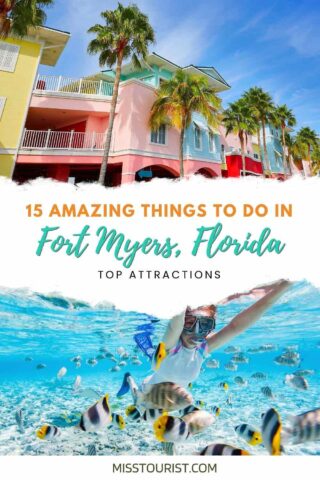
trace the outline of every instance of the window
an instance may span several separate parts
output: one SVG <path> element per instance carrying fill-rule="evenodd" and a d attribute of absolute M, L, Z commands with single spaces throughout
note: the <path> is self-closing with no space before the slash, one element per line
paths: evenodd
<path fill-rule="evenodd" d="M 199 126 L 195 124 L 194 136 L 195 148 L 199 150 L 201 149 L 201 130 Z"/>
<path fill-rule="evenodd" d="M 0 97 L 0 121 L 1 119 L 5 105 L 6 101 L 6 97 Z"/>
<path fill-rule="evenodd" d="M 216 152 L 216 147 L 214 133 L 210 131 L 209 132 L 209 152 L 214 153 Z"/>
<path fill-rule="evenodd" d="M 161 125 L 158 130 L 152 131 L 151 132 L 151 143 L 166 145 L 166 127 L 165 125 Z"/>
<path fill-rule="evenodd" d="M 253 155 L 255 159 L 259 159 L 259 154 L 255 153 Z"/>
<path fill-rule="evenodd" d="M 3 42 L 0 42 L 0 70 L 10 72 L 14 72 L 15 70 L 20 48 L 18 45 L 15 45 Z"/>
<path fill-rule="evenodd" d="M 139 79 L 145 83 L 149 84 L 153 84 L 154 82 L 154 78 L 153 76 L 150 76 L 146 77 L 142 77 Z"/>

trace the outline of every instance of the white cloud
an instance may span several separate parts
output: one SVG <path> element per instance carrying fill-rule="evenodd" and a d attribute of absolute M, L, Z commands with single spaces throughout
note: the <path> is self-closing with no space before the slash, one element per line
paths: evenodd
<path fill-rule="evenodd" d="M 159 24 L 158 33 L 158 41 L 156 47 L 156 51 L 160 54 L 183 66 L 199 62 L 203 56 L 204 52 L 210 51 L 210 46 L 213 52 L 218 52 L 220 47 L 217 43 L 217 38 L 226 27 L 229 22 L 238 16 L 238 9 L 231 1 L 222 3 L 211 3 L 210 8 L 204 3 L 198 6 L 189 13 L 185 12 L 183 16 L 180 15 L 164 25 Z"/>
<path fill-rule="evenodd" d="M 269 14 L 272 10 L 273 7 L 272 7 L 265 10 L 263 10 L 258 13 L 250 18 L 248 22 L 242 27 L 239 29 L 238 33 L 244 33 L 244 32 L 252 30 L 259 25 L 262 20 L 269 15 Z"/>
<path fill-rule="evenodd" d="M 299 11 L 294 14 L 289 16 L 284 21 L 280 21 L 269 27 L 266 31 L 263 37 L 264 40 L 278 40 L 281 47 L 281 43 L 292 48 L 300 55 L 306 57 L 312 57 L 320 54 L 320 31 L 319 27 L 320 21 L 320 15 L 309 13 L 302 16 Z"/>
<path fill-rule="evenodd" d="M 211 44 L 215 50 L 214 40 L 225 24 L 239 14 L 238 7 L 228 0 L 223 4 L 211 3 L 209 9 L 207 4 L 203 3 L 189 9 L 183 3 L 172 5 L 172 0 L 153 1 L 147 0 L 134 0 L 139 8 L 148 15 L 156 33 L 156 43 L 151 49 L 177 63 L 183 66 L 192 63 L 197 63 Z M 87 55 L 86 51 L 90 36 L 86 33 L 89 27 L 96 23 L 101 23 L 100 11 L 117 7 L 117 1 L 111 0 L 107 1 L 103 0 L 69 0 L 64 6 L 66 13 L 62 21 L 66 29 L 70 31 L 72 35 L 69 48 L 74 50 L 76 54 L 73 60 L 73 68 L 81 68 L 82 74 L 88 74 L 99 69 L 97 58 Z M 129 0 L 124 0 L 124 4 L 130 3 Z"/>

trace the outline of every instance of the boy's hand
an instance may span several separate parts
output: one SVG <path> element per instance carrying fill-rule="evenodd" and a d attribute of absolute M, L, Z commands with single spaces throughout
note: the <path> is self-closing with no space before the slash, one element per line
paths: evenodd
<path fill-rule="evenodd" d="M 253 299 L 257 299 L 261 298 L 268 293 L 273 290 L 278 288 L 285 287 L 289 286 L 291 282 L 286 280 L 282 279 L 268 284 L 256 287 L 246 292 L 232 294 L 218 303 L 218 305 L 223 305 L 233 300 L 243 297 L 249 297 Z"/>

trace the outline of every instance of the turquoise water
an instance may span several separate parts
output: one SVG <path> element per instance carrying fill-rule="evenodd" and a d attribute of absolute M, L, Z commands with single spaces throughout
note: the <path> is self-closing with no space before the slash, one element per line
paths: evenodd
<path fill-rule="evenodd" d="M 150 362 L 135 344 L 133 337 L 140 332 L 148 332 L 155 345 L 160 341 L 168 321 L 141 313 L 120 311 L 103 305 L 93 308 L 86 304 L 56 297 L 47 297 L 29 293 L 1 290 L 0 295 L 0 454 L 43 455 L 86 455 L 89 444 L 94 444 L 99 455 L 162 454 L 161 446 L 154 438 L 152 424 L 128 422 L 123 431 L 114 426 L 100 433 L 82 432 L 72 427 L 70 422 L 97 400 L 100 394 L 109 393 L 112 411 L 123 415 L 126 407 L 132 403 L 130 395 L 118 401 L 116 397 L 124 373 L 129 371 L 139 382 L 150 373 Z M 234 427 L 241 423 L 248 423 L 259 429 L 262 413 L 271 406 L 277 408 L 285 424 L 288 415 L 298 414 L 319 407 L 320 391 L 319 373 L 320 367 L 320 292 L 306 283 L 300 283 L 293 286 L 262 318 L 257 324 L 232 342 L 250 359 L 247 364 L 239 364 L 237 372 L 225 370 L 224 366 L 233 356 L 224 352 L 227 345 L 212 353 L 209 358 L 219 360 L 220 367 L 215 369 L 204 366 L 198 380 L 192 387 L 193 399 L 206 401 L 207 407 L 220 406 L 221 412 L 214 425 L 184 444 L 178 446 L 178 453 L 191 454 L 211 443 L 225 443 L 247 449 L 252 454 L 268 454 L 263 446 L 251 447 L 235 433 Z M 282 383 L 285 375 L 299 369 L 312 369 L 315 373 L 306 377 L 310 387 L 302 392 Z M 219 307 L 217 328 L 224 326 L 238 313 L 253 302 L 246 299 Z M 35 432 L 44 422 L 62 427 L 61 437 L 51 441 L 41 441 L 35 436 Z M 291 367 L 276 364 L 273 360 L 289 346 L 299 352 L 301 360 L 299 366 Z M 312 442 L 285 448 L 286 454 L 320 454 L 320 442 Z M 22 409 L 25 420 L 25 431 L 20 434 L 15 418 L 16 409 Z M 120 346 L 130 355 L 119 371 L 111 371 L 121 360 L 117 350 Z M 265 398 L 261 392 L 263 386 L 269 386 L 276 397 L 272 400 Z M 273 351 L 254 353 L 248 352 L 266 344 L 273 344 Z M 248 386 L 239 386 L 233 381 L 237 375 L 248 381 Z M 253 379 L 250 375 L 259 371 L 267 375 L 266 380 Z M 77 375 L 81 376 L 81 385 L 75 392 L 72 385 Z M 115 360 L 99 358 L 106 350 L 114 354 Z M 67 369 L 66 375 L 59 380 L 56 375 L 62 366 Z M 221 381 L 229 383 L 228 393 L 218 387 Z M 132 363 L 132 356 L 137 356 L 142 364 L 136 365 Z M 81 356 L 81 365 L 71 361 L 74 356 Z M 87 361 L 98 357 L 97 364 L 92 366 Z M 226 402 L 231 394 L 231 406 Z M 42 370 L 36 367 L 44 364 Z"/>

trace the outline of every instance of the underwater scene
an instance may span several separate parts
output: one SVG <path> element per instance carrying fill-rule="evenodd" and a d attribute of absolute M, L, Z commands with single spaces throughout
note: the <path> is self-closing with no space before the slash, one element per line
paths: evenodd
<path fill-rule="evenodd" d="M 165 444 L 157 439 L 154 432 L 154 415 L 135 407 L 130 392 L 118 399 L 117 394 L 122 384 L 124 375 L 129 372 L 139 385 L 152 371 L 150 356 L 161 340 L 170 319 L 160 319 L 140 312 L 124 312 L 103 304 L 93 307 L 85 303 L 56 296 L 48 296 L 22 291 L 2 289 L 0 293 L 0 455 L 166 455 Z M 210 444 L 226 444 L 245 451 L 252 455 L 270 455 L 261 436 L 261 425 L 270 409 L 277 413 L 277 419 L 284 428 L 296 416 L 320 407 L 320 292 L 305 281 L 293 285 L 263 316 L 257 323 L 230 343 L 213 352 L 204 360 L 199 378 L 188 387 L 193 406 L 205 412 L 210 420 L 205 428 L 197 429 L 175 444 L 175 454 L 197 454 Z M 319 411 L 316 423 L 300 442 L 288 442 L 281 447 L 281 455 L 320 455 L 320 420 Z M 233 317 L 252 304 L 253 300 L 246 297 L 218 307 L 216 330 L 228 324 Z M 108 411 L 108 420 L 102 429 L 79 428 L 79 424 L 92 425 Z M 169 413 L 178 421 L 184 413 L 178 410 Z M 98 401 L 94 411 L 87 410 Z M 253 434 L 248 433 L 248 426 L 252 426 Z"/>

